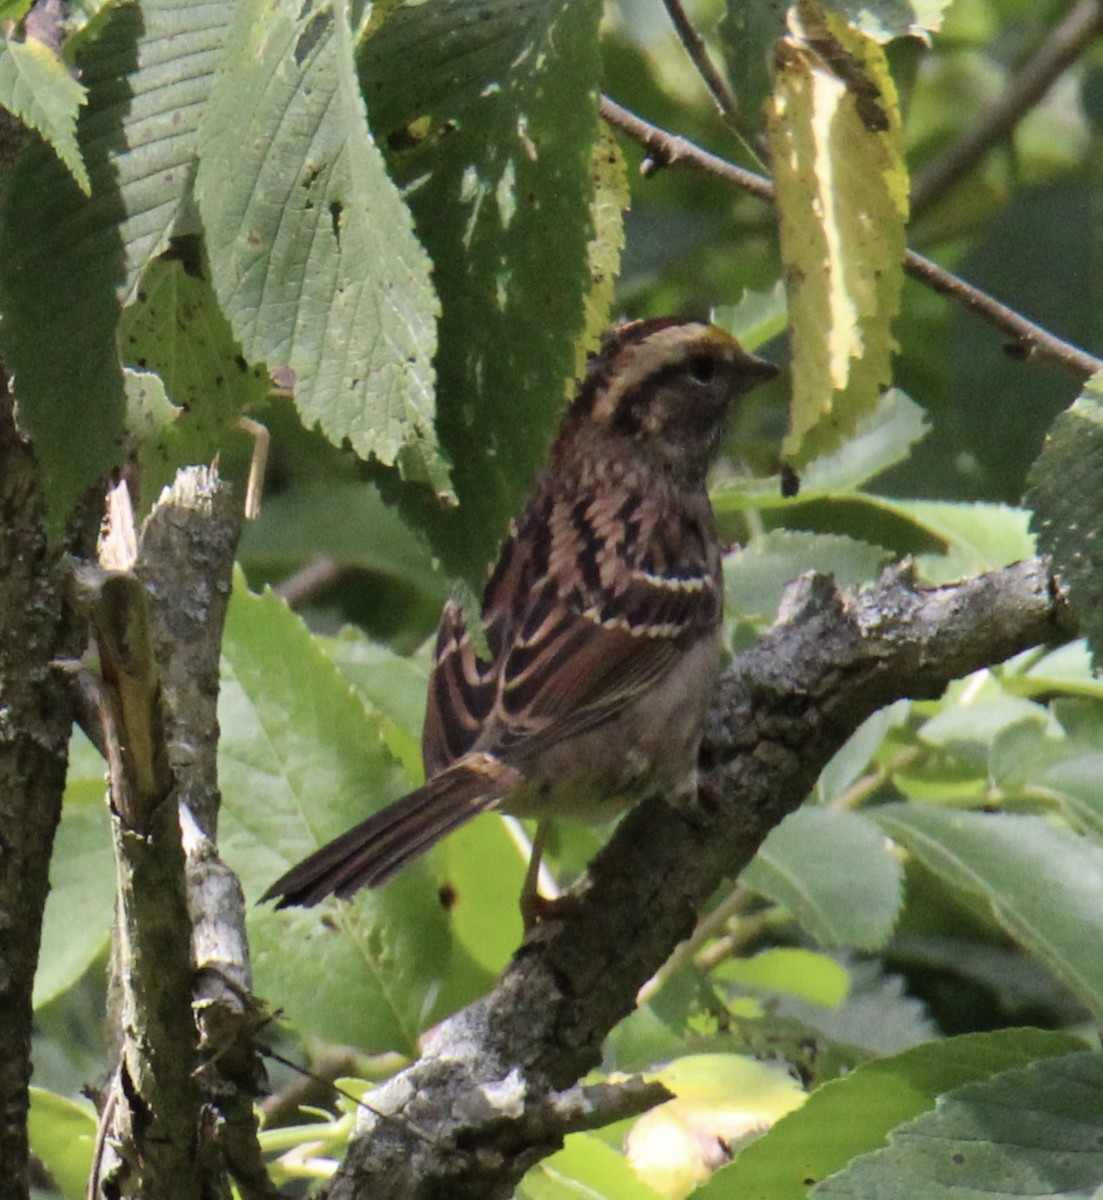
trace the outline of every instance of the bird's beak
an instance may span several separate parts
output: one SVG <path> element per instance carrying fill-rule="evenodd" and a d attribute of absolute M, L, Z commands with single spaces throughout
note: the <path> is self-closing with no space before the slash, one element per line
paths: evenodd
<path fill-rule="evenodd" d="M 773 363 L 741 350 L 740 356 L 736 361 L 736 365 L 746 378 L 748 389 L 776 378 L 781 369 Z"/>

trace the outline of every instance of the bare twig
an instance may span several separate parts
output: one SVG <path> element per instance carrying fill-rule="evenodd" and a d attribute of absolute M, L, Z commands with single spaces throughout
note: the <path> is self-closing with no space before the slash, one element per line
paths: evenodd
<path fill-rule="evenodd" d="M 346 565 L 327 555 L 318 555 L 308 561 L 300 568 L 277 585 L 274 590 L 295 610 L 309 603 L 320 593 L 331 587 L 345 575 L 348 569 Z"/>
<path fill-rule="evenodd" d="M 637 141 L 658 165 L 669 167 L 689 167 L 709 173 L 730 183 L 738 189 L 770 203 L 775 201 L 773 185 L 766 177 L 740 167 L 703 149 L 687 139 L 672 134 L 640 118 L 603 94 L 600 101 L 600 115 L 609 125 Z"/>
<path fill-rule="evenodd" d="M 1005 93 L 985 112 L 980 115 L 972 127 L 914 177 L 911 192 L 911 212 L 913 221 L 942 197 L 981 162 L 990 149 L 1007 137 L 1018 123 L 1042 98 L 1065 69 L 1088 48 L 1103 29 L 1103 4 L 1098 0 L 1077 0 L 1032 55 L 1015 73 Z"/>
<path fill-rule="evenodd" d="M 1056 365 L 1082 381 L 1103 368 L 1103 360 L 1056 336 L 962 279 L 913 251 L 907 250 L 904 265 L 907 273 L 941 294 L 951 298 L 1012 339 L 1024 359 Z M 703 149 L 687 139 L 673 135 L 633 114 L 603 95 L 600 108 L 601 116 L 609 125 L 631 137 L 645 147 L 652 162 L 674 168 L 686 167 L 706 172 L 764 201 L 774 203 L 776 199 L 772 183 L 763 176 L 745 170 Z"/>
<path fill-rule="evenodd" d="M 721 118 L 752 155 L 761 162 L 765 160 L 765 148 L 762 141 L 743 119 L 737 98 L 725 79 L 713 62 L 704 39 L 690 20 L 680 0 L 663 0 L 668 14 L 682 44 L 712 97 Z"/>

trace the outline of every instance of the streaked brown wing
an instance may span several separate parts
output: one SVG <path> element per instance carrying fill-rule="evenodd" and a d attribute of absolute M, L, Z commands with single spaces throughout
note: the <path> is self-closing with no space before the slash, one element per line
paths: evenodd
<path fill-rule="evenodd" d="M 427 779 L 454 762 L 473 747 L 494 704 L 497 692 L 495 663 L 479 659 L 467 630 L 462 607 L 450 599 L 444 607 L 439 625 L 433 666 L 429 681 L 426 713 L 422 739 L 422 754 Z"/>
<path fill-rule="evenodd" d="M 643 692 L 659 684 L 691 643 L 717 629 L 721 610 L 719 563 L 711 533 L 711 514 L 703 497 L 701 505 L 670 508 L 649 497 L 610 500 L 598 497 L 585 508 L 558 503 L 551 515 L 551 567 L 539 587 L 530 590 L 501 663 L 497 700 L 478 745 L 513 763 L 539 752 L 544 746 L 612 719 Z M 560 571 L 555 550 L 564 544 Z M 569 521 L 573 540 L 561 534 Z"/>

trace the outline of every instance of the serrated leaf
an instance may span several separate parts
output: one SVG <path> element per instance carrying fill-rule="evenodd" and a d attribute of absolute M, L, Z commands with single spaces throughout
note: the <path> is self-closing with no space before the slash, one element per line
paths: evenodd
<path fill-rule="evenodd" d="M 945 882 L 984 899 L 1006 932 L 1047 965 L 1068 988 L 1095 1013 L 1103 1012 L 1103 966 L 1095 949 L 1103 934 L 1103 847 L 1040 817 L 944 810 L 925 805 L 892 804 L 876 810 L 877 823 Z"/>
<path fill-rule="evenodd" d="M 378 722 L 295 615 L 275 595 L 251 596 L 238 578 L 227 617 L 219 711 L 222 734 L 218 767 L 225 801 L 221 818 L 221 852 L 237 872 L 249 899 L 253 899 L 290 865 L 407 789 L 408 781 L 386 749 Z M 249 932 L 258 993 L 276 998 L 295 1027 L 332 1042 L 355 1044 L 373 1052 L 394 1049 L 410 1053 L 430 1013 L 448 966 L 449 940 L 443 911 L 427 868 L 417 864 L 384 888 L 307 910 L 249 909 Z"/>
<path fill-rule="evenodd" d="M 734 305 L 716 307 L 712 310 L 710 318 L 712 322 L 732 334 L 748 352 L 752 352 L 765 343 L 784 332 L 787 320 L 787 306 L 783 281 L 779 279 L 769 291 L 757 291 L 745 289 L 738 303 Z"/>
<path fill-rule="evenodd" d="M 763 1137 L 743 1150 L 731 1166 L 723 1169 L 697 1194 L 702 1200 L 806 1200 L 810 1184 L 843 1167 L 856 1154 L 880 1147 L 891 1128 L 931 1108 L 941 1093 L 1046 1056 L 1063 1056 L 1078 1048 L 1077 1040 L 1067 1035 L 1036 1030 L 1013 1030 L 959 1037 L 930 1043 L 857 1067 L 845 1077 L 828 1083 L 812 1094 L 800 1110 L 782 1119 Z"/>
<path fill-rule="evenodd" d="M 231 427 L 241 413 L 264 399 L 270 387 L 265 369 L 246 365 L 208 282 L 189 274 L 179 260 L 163 258 L 153 261 L 143 275 L 136 302 L 123 313 L 119 331 L 120 350 L 128 367 L 128 429 L 138 453 L 142 501 L 149 507 L 181 466 L 215 459 L 231 434 Z M 134 374 L 134 367 L 156 374 L 164 390 L 163 400 L 154 384 Z M 178 411 L 169 421 L 165 401 Z"/>
<path fill-rule="evenodd" d="M 430 263 L 414 235 L 412 220 L 368 132 L 355 67 L 346 6 L 328 1 L 249 0 L 236 6 L 224 50 L 224 67 L 215 84 L 201 131 L 196 193 L 205 228 L 215 290 L 248 359 L 293 371 L 295 402 L 307 426 L 317 424 L 336 444 L 347 438 L 359 455 L 398 464 L 406 477 L 429 483 L 437 494 L 448 492 L 447 471 L 433 432 L 434 321 L 439 307 L 429 279 Z"/>
<path fill-rule="evenodd" d="M 1093 674 L 1090 648 L 1084 639 L 1078 639 L 1052 651 L 1029 668 L 1025 674 L 1006 677 L 1003 685 L 1010 690 L 1030 695 L 1039 693 L 1046 695 L 1054 691 L 1091 698 L 1103 699 L 1103 680 Z"/>
<path fill-rule="evenodd" d="M 902 868 L 877 827 L 862 815 L 809 806 L 791 814 L 772 831 L 741 877 L 742 883 L 786 908 L 825 947 L 843 946 L 872 950 L 882 947 L 894 927 L 902 896 Z"/>
<path fill-rule="evenodd" d="M 881 496 L 865 495 L 866 502 L 910 521 L 945 544 L 942 555 L 920 555 L 917 562 L 925 579 L 933 583 L 952 582 L 967 576 L 997 569 L 1033 556 L 1036 548 L 1029 527 L 1029 515 L 1026 510 L 1002 504 L 898 500 Z"/>
<path fill-rule="evenodd" d="M 76 125 L 79 109 L 86 101 L 85 88 L 70 73 L 62 61 L 51 49 L 34 39 L 22 43 L 5 36 L 0 41 L 0 104 L 30 127 L 38 131 L 64 164 L 83 193 L 90 194 L 92 185 L 77 142 Z"/>
<path fill-rule="evenodd" d="M 360 62 L 372 127 L 410 201 L 443 303 L 440 337 L 437 430 L 452 462 L 459 509 L 447 514 L 405 495 L 409 513 L 429 530 L 435 549 L 451 572 L 477 579 L 528 490 L 562 406 L 564 385 L 573 373 L 575 341 L 583 329 L 583 300 L 592 285 L 586 251 L 592 237 L 592 147 L 597 135 L 596 94 L 600 70 L 598 28 L 603 6 L 597 0 L 444 0 L 398 8 L 364 42 Z"/>
<path fill-rule="evenodd" d="M 195 128 L 220 47 L 224 7 L 181 0 L 152 0 L 142 5 L 120 5 L 106 14 L 99 35 L 86 41 L 77 56 L 77 67 L 88 92 L 76 130 L 92 193 L 85 197 L 70 173 L 45 143 L 32 141 L 10 174 L 0 238 L 0 302 L 5 316 L 0 331 L 5 366 L 15 375 L 21 425 L 31 434 L 44 471 L 49 529 L 56 534 L 78 498 L 119 460 L 125 449 L 123 376 L 116 345 L 119 306 L 130 298 L 144 264 L 163 248 L 189 194 Z"/>
<path fill-rule="evenodd" d="M 573 379 L 584 375 L 588 354 L 598 349 L 601 334 L 609 326 L 621 256 L 625 242 L 623 215 L 629 206 L 630 196 L 625 158 L 615 135 L 607 126 L 601 126 L 592 149 L 593 197 L 591 203 L 592 235 L 587 248 L 587 263 L 591 282 L 589 292 L 584 298 L 585 323 L 582 335 L 577 339 Z"/>
<path fill-rule="evenodd" d="M 890 388 L 880 396 L 873 411 L 860 418 L 851 436 L 836 449 L 817 457 L 800 476 L 800 491 L 795 498 L 783 498 L 780 480 L 775 478 L 733 483 L 716 489 L 711 495 L 717 514 L 743 508 L 773 508 L 789 506 L 827 497 L 849 496 L 883 472 L 907 458 L 911 448 L 926 435 L 929 427 L 925 411 L 898 388 Z"/>
<path fill-rule="evenodd" d="M 1103 1188 L 1103 1154 L 1097 1129 L 1103 1117 L 1103 1056 L 1097 1051 L 1082 1051 L 1003 1072 L 983 1081 L 966 1085 L 939 1098 L 937 1109 L 891 1132 L 887 1148 L 861 1157 L 813 1189 L 811 1196 L 845 1196 L 863 1200 L 888 1200 L 916 1196 L 937 1200 L 975 1196 L 993 1200 L 1020 1200 L 1024 1196 L 1043 1196 L 1056 1200 L 1086 1200 Z"/>
<path fill-rule="evenodd" d="M 1041 454 L 1031 470 L 1026 500 L 1033 512 L 1031 523 L 1043 551 L 1052 557 L 1092 651 L 1094 669 L 1098 670 L 1103 659 L 1103 532 L 1097 500 L 1103 489 L 1103 372 L 1092 377 L 1072 406 L 1054 420 Z"/>
<path fill-rule="evenodd" d="M 790 11 L 790 35 L 778 45 L 773 91 L 768 112 L 768 133 L 779 214 L 781 248 L 790 312 L 793 385 L 790 429 L 783 446 L 784 456 L 798 469 L 849 435 L 861 415 L 874 410 L 880 391 L 891 382 L 892 322 L 899 309 L 908 204 L 901 127 L 896 91 L 881 47 L 811 0 L 804 0 Z"/>
<path fill-rule="evenodd" d="M 45 1167 L 61 1195 L 67 1200 L 84 1200 L 87 1194 L 87 1184 L 93 1163 L 98 1122 L 96 1112 L 89 1101 L 77 1102 L 38 1087 L 30 1087 L 29 1092 L 30 1106 L 27 1129 L 30 1147 L 38 1161 Z"/>
<path fill-rule="evenodd" d="M 851 436 L 834 451 L 817 457 L 802 476 L 800 496 L 809 498 L 819 495 L 837 495 L 852 492 L 906 458 L 912 447 L 928 434 L 929 426 L 926 411 L 902 391 L 893 387 L 880 396 L 873 411 L 860 418 Z"/>

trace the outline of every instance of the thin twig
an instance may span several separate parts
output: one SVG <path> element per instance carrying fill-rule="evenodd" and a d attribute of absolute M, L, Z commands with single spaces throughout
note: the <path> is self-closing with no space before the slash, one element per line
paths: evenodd
<path fill-rule="evenodd" d="M 992 148 L 1007 137 L 1018 123 L 1044 96 L 1066 68 L 1088 48 L 1103 28 L 1103 4 L 1098 0 L 1078 0 L 1030 57 L 1015 73 L 1007 90 L 988 110 L 980 115 L 974 126 L 954 142 L 913 179 L 911 194 L 911 212 L 913 220 L 939 200 L 978 165 Z"/>
<path fill-rule="evenodd" d="M 765 162 L 765 147 L 753 129 L 748 128 L 741 115 L 738 99 L 726 80 L 714 64 L 704 39 L 690 20 L 680 0 L 664 0 L 665 6 L 679 39 L 713 99 L 722 120 L 759 162 Z"/>
<path fill-rule="evenodd" d="M 904 265 L 907 273 L 939 293 L 953 299 L 1011 338 L 1024 360 L 1050 363 L 1083 380 L 1103 369 L 1103 360 L 1056 336 L 962 279 L 913 251 L 907 250 Z M 600 113 L 607 124 L 633 138 L 646 149 L 652 163 L 674 168 L 687 167 L 711 174 L 756 197 L 772 204 L 776 198 L 772 183 L 765 177 L 741 168 L 681 137 L 673 135 L 635 115 L 604 95 L 601 100 Z"/>
<path fill-rule="evenodd" d="M 1103 360 L 1056 336 L 967 282 L 914 251 L 908 250 L 905 260 L 905 271 L 940 294 L 951 298 L 1011 338 L 1026 359 L 1054 364 L 1084 380 L 1103 369 Z"/>

